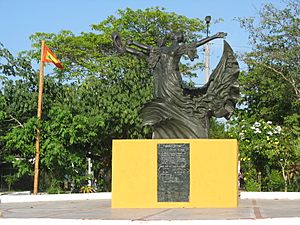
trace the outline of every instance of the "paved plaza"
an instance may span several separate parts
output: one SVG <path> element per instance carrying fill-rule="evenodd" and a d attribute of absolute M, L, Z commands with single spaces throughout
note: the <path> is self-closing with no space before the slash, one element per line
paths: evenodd
<path fill-rule="evenodd" d="M 111 200 L 107 199 L 100 200 L 83 200 L 32 202 L 14 203 L 4 203 L 0 204 L 1 218 L 44 218 L 67 219 L 81 219 L 90 220 L 94 219 L 101 220 L 138 220 L 142 221 L 161 220 L 244 220 L 251 219 L 249 220 L 272 218 L 285 218 L 300 217 L 300 200 L 267 200 L 243 199 L 239 200 L 239 208 L 217 209 L 184 208 L 176 209 L 111 209 Z"/>

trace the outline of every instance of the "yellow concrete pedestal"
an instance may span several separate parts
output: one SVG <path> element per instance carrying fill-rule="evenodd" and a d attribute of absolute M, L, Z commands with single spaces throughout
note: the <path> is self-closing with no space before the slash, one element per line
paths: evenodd
<path fill-rule="evenodd" d="M 237 207 L 238 201 L 237 169 L 238 155 L 238 149 L 237 140 L 222 139 L 155 139 L 153 140 L 113 140 L 112 165 L 112 208 L 191 208 L 195 207 L 200 208 L 228 208 Z M 190 143 L 190 195 L 189 202 L 157 202 L 157 144 L 169 144 Z"/>

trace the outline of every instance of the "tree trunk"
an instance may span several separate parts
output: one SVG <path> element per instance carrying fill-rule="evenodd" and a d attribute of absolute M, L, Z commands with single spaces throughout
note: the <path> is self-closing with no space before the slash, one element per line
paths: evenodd
<path fill-rule="evenodd" d="M 287 182 L 288 177 L 285 172 L 285 168 L 284 165 L 281 164 L 282 171 L 282 175 L 284 180 L 284 191 L 287 192 L 288 188 L 288 180 Z"/>

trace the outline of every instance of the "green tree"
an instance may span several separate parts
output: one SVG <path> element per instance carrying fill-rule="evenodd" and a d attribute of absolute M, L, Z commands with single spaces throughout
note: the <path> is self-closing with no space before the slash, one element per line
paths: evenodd
<path fill-rule="evenodd" d="M 151 136 L 151 130 L 141 127 L 141 121 L 139 117 L 139 110 L 145 102 L 152 98 L 152 79 L 145 60 L 126 54 L 120 56 L 112 46 L 111 35 L 114 31 L 118 31 L 123 37 L 136 40 L 149 45 L 156 45 L 162 38 L 170 36 L 172 32 L 183 31 L 189 42 L 200 37 L 205 28 L 205 22 L 198 19 L 192 19 L 173 13 L 168 13 L 159 8 L 151 8 L 143 10 L 135 10 L 127 9 L 118 11 L 116 16 L 111 16 L 98 24 L 91 25 L 92 31 L 76 35 L 69 31 L 62 31 L 58 34 L 38 33 L 31 36 L 34 49 L 26 54 L 27 63 L 31 60 L 39 60 L 40 40 L 44 39 L 48 45 L 63 63 L 65 70 L 61 71 L 54 69 L 54 73 L 45 78 L 45 90 L 43 108 L 43 115 L 41 149 L 41 170 L 57 183 L 61 185 L 66 176 L 80 184 L 80 177 L 83 177 L 85 170 L 85 159 L 87 155 L 95 160 L 95 177 L 102 186 L 102 190 L 110 190 L 111 152 L 113 139 L 146 138 Z M 19 172 L 32 174 L 33 168 L 31 160 L 34 153 L 34 139 L 36 122 L 35 115 L 35 108 L 14 116 L 24 125 L 2 133 L 7 156 Z M 4 84 L 4 97 L 8 100 L 7 90 L 20 88 L 20 102 L 25 98 L 23 92 L 29 95 L 27 103 L 31 107 L 30 99 L 36 102 L 37 92 L 37 82 L 36 71 L 32 71 L 31 76 L 25 75 L 21 79 L 11 82 L 11 86 Z M 188 76 L 194 76 L 193 70 L 202 65 L 197 64 L 192 67 L 186 64 L 181 64 L 182 72 Z M 18 166 L 13 156 L 22 151 L 24 165 Z M 12 67 L 21 64 L 12 59 Z M 19 80 L 23 82 L 22 88 L 16 86 Z M 6 69 L 3 73 L 8 77 L 10 71 Z M 32 87 L 30 92 L 26 91 L 26 85 Z M 12 100 L 8 105 L 14 109 Z M 25 112 L 31 111 L 30 115 L 25 116 Z M 21 77 L 16 71 L 15 76 Z M 6 64 L 2 64 L 4 69 Z"/>
<path fill-rule="evenodd" d="M 249 32 L 249 39 L 252 46 L 252 51 L 244 55 L 243 59 L 249 68 L 248 71 L 243 71 L 240 76 L 240 81 L 242 96 L 240 104 L 241 106 L 232 122 L 231 133 L 234 137 L 238 138 L 240 142 L 240 154 L 241 164 L 244 171 L 248 176 L 248 181 L 249 189 L 256 190 L 298 190 L 299 172 L 297 176 L 292 169 L 296 168 L 300 161 L 300 114 L 300 104 L 299 85 L 300 81 L 299 70 L 299 40 L 300 31 L 299 26 L 299 0 L 290 1 L 281 9 L 277 8 L 272 4 L 265 4 L 259 12 L 257 17 L 245 18 L 239 18 L 241 26 Z M 282 128 L 283 133 L 271 136 L 277 126 Z M 257 130 L 253 129 L 258 123 L 262 125 Z"/>
<path fill-rule="evenodd" d="M 211 118 L 210 121 L 209 134 L 209 138 L 214 139 L 224 139 L 229 138 L 229 134 L 227 130 L 226 129 L 226 123 L 223 121 L 219 121 L 215 118 Z"/>
<path fill-rule="evenodd" d="M 283 125 L 284 118 L 300 112 L 300 46 L 299 10 L 300 4 L 298 0 L 288 2 L 284 9 L 279 9 L 270 3 L 264 5 L 256 18 L 240 18 L 241 26 L 249 32 L 249 39 L 253 49 L 254 50 L 244 56 L 245 61 L 249 67 L 249 71 L 241 76 L 241 80 L 244 93 L 244 104 L 247 105 L 247 113 L 270 120 Z"/>
<path fill-rule="evenodd" d="M 34 120 L 30 120 L 33 115 L 34 115 L 35 101 L 31 94 L 34 93 L 35 72 L 32 68 L 29 59 L 23 54 L 19 54 L 16 58 L 0 43 L 0 57 L 1 89 L 1 108 L 0 115 L 1 113 L 0 134 L 0 145 L 1 151 L 0 156 L 1 162 L 12 162 L 17 170 L 15 174 L 8 174 L 5 178 L 10 187 L 16 181 L 25 174 L 31 173 L 27 165 L 30 164 L 30 147 L 21 145 L 25 143 L 31 138 L 31 134 L 27 132 L 29 127 L 34 124 Z M 18 141 L 16 146 L 10 146 L 11 142 L 10 138 L 14 139 L 19 135 L 20 141 Z M 17 149 L 21 146 L 24 147 L 24 151 L 21 152 Z M 26 82 L 26 80 L 30 80 L 30 82 Z M 27 157 L 23 158 L 24 154 Z"/>

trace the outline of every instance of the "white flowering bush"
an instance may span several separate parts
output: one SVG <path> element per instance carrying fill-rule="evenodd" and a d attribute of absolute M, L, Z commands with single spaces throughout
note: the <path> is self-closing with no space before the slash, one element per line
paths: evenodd
<path fill-rule="evenodd" d="M 240 142 L 246 145 L 243 147 L 250 149 L 249 153 L 253 153 L 258 154 L 270 160 L 272 160 L 275 155 L 279 157 L 281 149 L 284 149 L 283 143 L 278 141 L 284 137 L 284 134 L 281 127 L 273 125 L 271 121 L 266 121 L 260 120 L 259 122 L 255 122 L 252 124 L 244 124 L 241 126 L 242 130 L 239 134 L 238 138 Z"/>
<path fill-rule="evenodd" d="M 244 179 L 246 190 L 251 191 L 287 191 L 288 183 L 290 182 L 289 171 L 291 165 L 294 161 L 295 155 L 294 148 L 291 147 L 288 132 L 286 132 L 286 128 L 274 124 L 270 121 L 261 120 L 250 123 L 247 121 L 242 120 L 239 124 L 229 129 L 231 137 L 238 139 L 239 143 L 240 161 Z"/>

